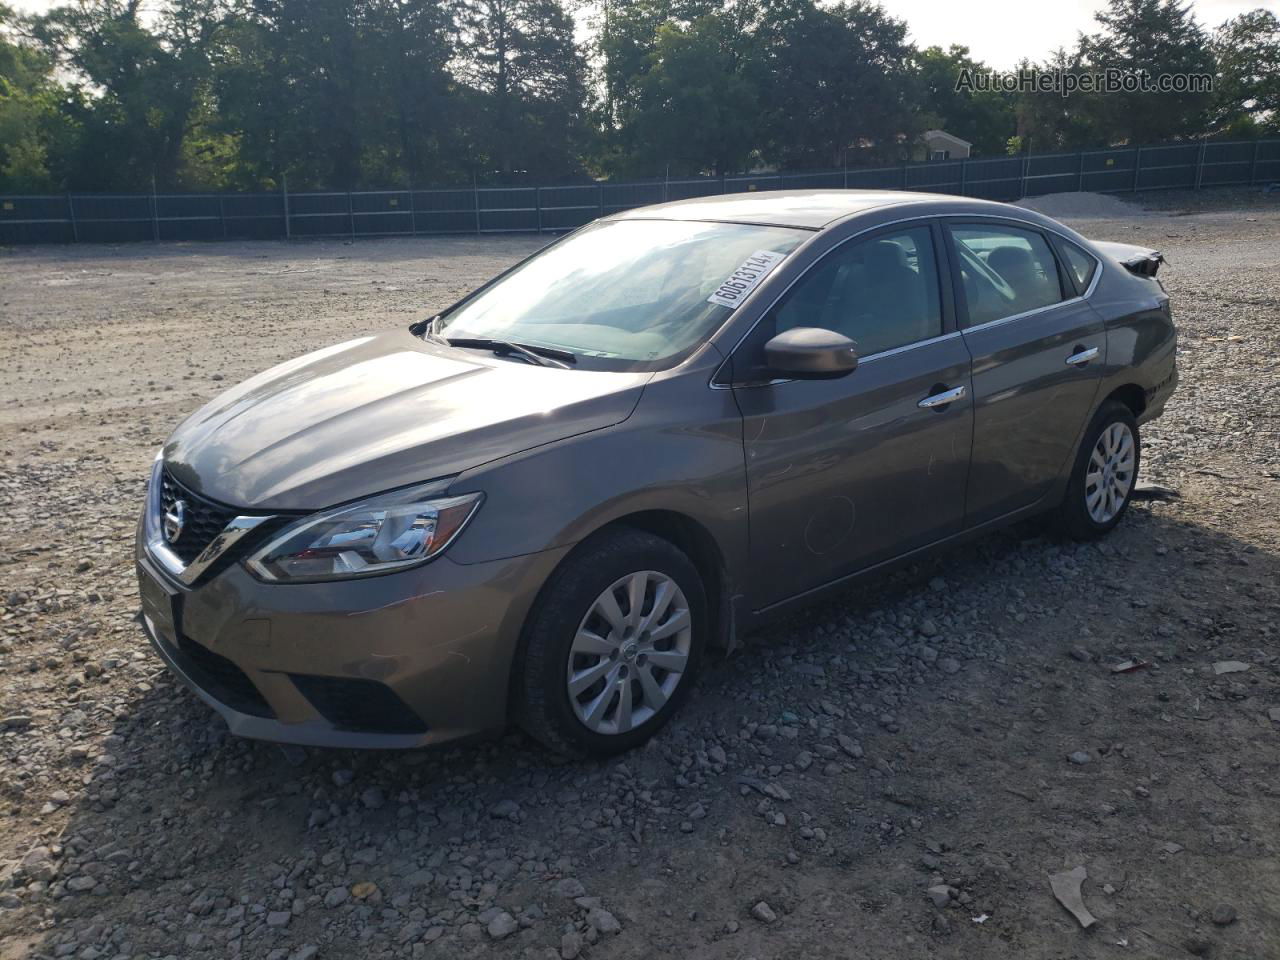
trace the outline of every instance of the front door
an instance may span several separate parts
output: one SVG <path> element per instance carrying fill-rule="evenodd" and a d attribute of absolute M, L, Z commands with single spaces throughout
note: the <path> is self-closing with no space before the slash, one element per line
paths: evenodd
<path fill-rule="evenodd" d="M 734 393 L 743 416 L 755 607 L 764 607 L 956 532 L 961 528 L 972 431 L 970 359 L 962 338 L 950 328 L 950 294 L 939 282 L 940 229 L 926 222 L 894 227 L 838 245 L 800 278 L 748 337 L 733 357 Z M 851 337 L 859 346 L 859 368 L 841 379 L 770 381 L 762 345 L 778 332 L 800 326 L 830 328 Z"/>
<path fill-rule="evenodd" d="M 1030 226 L 1017 227 L 1004 222 L 953 223 L 948 226 L 966 321 L 963 335 L 973 359 L 974 444 L 968 487 L 967 525 L 981 524 L 1042 500 L 1069 464 L 1096 397 L 1105 360 L 1106 332 L 1102 319 L 1076 292 L 1076 280 L 1059 267 L 1045 234 Z"/>

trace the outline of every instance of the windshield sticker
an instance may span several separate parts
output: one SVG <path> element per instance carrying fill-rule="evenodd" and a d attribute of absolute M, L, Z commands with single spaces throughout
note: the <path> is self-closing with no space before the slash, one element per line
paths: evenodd
<path fill-rule="evenodd" d="M 768 250 L 757 250 L 740 265 L 708 298 L 708 302 L 732 309 L 736 308 L 759 284 L 777 264 L 785 258 L 786 254 Z"/>

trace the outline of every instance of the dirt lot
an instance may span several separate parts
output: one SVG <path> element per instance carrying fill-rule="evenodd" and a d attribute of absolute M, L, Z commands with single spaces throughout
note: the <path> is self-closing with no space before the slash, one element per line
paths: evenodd
<path fill-rule="evenodd" d="M 525 238 L 0 250 L 0 344 L 4 373 L 0 431 L 0 957 L 461 957 L 938 958 L 1280 958 L 1280 204 L 1257 196 L 1250 209 L 1077 223 L 1089 235 L 1162 247 L 1181 328 L 1181 388 L 1165 418 L 1146 430 L 1144 475 L 1181 493 L 1180 499 L 1138 503 L 1117 532 L 1098 546 L 1060 544 L 1027 525 L 859 587 L 749 639 L 744 650 L 709 665 L 689 706 L 650 748 L 606 764 L 561 764 L 515 733 L 499 742 L 393 755 L 287 749 L 229 738 L 216 716 L 169 679 L 138 634 L 130 542 L 151 454 L 179 418 L 232 383 L 277 361 L 369 329 L 410 323 L 537 245 Z M 1084 900 L 1100 922 L 1085 931 L 1052 897 L 1048 875 L 1085 866 Z M 1135 673 L 1110 669 L 1126 659 L 1150 661 Z M 1248 669 L 1215 675 L 1221 661 L 1238 661 Z"/>

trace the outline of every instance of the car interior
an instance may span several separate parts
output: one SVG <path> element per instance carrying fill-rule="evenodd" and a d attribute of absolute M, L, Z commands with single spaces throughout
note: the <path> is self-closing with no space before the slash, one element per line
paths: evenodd
<path fill-rule="evenodd" d="M 816 326 L 840 332 L 857 343 L 860 356 L 867 356 L 941 334 L 941 314 L 937 274 L 930 229 L 917 228 L 897 234 L 835 249 L 791 293 L 774 313 L 776 333 L 800 326 Z"/>
<path fill-rule="evenodd" d="M 1037 234 L 1009 229 L 961 228 L 952 231 L 960 264 L 960 275 L 968 311 L 969 326 L 973 326 L 1019 314 L 1058 302 L 1063 298 L 1056 265 L 1047 243 Z"/>

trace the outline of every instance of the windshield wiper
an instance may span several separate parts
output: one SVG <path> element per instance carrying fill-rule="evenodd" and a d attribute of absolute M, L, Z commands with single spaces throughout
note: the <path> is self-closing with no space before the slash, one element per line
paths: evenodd
<path fill-rule="evenodd" d="M 489 349 L 500 355 L 513 353 L 536 365 L 543 366 L 551 366 L 566 369 L 577 360 L 575 355 L 567 351 L 537 345 L 523 344 L 507 340 L 484 338 L 441 338 L 445 342 L 454 347 Z"/>

